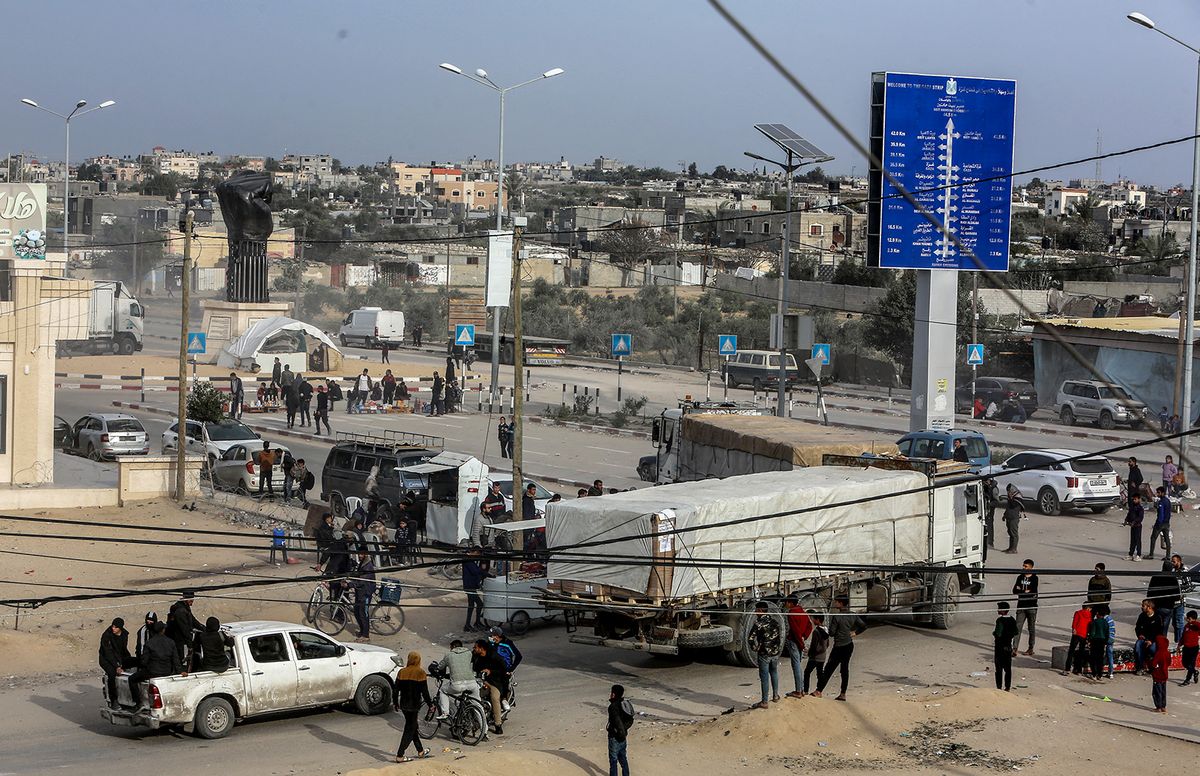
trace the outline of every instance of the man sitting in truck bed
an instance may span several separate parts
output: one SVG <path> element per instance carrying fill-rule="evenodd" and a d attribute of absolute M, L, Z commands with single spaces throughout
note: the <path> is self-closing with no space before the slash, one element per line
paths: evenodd
<path fill-rule="evenodd" d="M 183 665 L 174 640 L 165 635 L 166 622 L 155 622 L 153 630 L 154 634 L 147 643 L 143 655 L 142 667 L 130 677 L 129 684 L 132 702 L 137 709 L 146 705 L 140 698 L 140 683 L 147 680 L 181 673 Z M 186 671 L 182 675 L 186 676 Z"/>

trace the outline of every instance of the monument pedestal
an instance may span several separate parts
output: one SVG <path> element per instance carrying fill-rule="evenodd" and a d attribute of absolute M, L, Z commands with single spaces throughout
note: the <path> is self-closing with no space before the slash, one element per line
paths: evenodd
<path fill-rule="evenodd" d="M 276 316 L 286 316 L 290 313 L 292 305 L 286 302 L 232 302 L 206 299 L 201 302 L 203 313 L 202 329 L 207 335 L 206 353 L 196 357 L 197 362 L 211 364 L 216 362 L 225 344 L 237 338 L 251 326 L 259 321 Z"/>

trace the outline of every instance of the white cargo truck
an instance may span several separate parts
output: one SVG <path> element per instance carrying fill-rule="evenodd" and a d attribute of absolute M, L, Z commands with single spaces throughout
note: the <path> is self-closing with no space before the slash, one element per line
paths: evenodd
<path fill-rule="evenodd" d="M 344 320 L 339 333 L 339 342 L 344 346 L 356 344 L 371 348 L 377 348 L 385 343 L 390 347 L 397 347 L 403 344 L 405 325 L 404 313 L 397 311 L 387 310 L 377 307 L 365 307 L 351 311 Z"/>
<path fill-rule="evenodd" d="M 979 483 L 960 472 L 941 474 L 934 461 L 829 455 L 821 466 L 684 483 L 549 504 L 545 520 L 550 559 L 544 601 L 547 611 L 564 613 L 574 642 L 670 654 L 689 649 L 722 647 L 735 664 L 754 665 L 755 655 L 748 641 L 755 600 L 766 600 L 774 607 L 794 593 L 806 609 L 827 610 L 835 596 L 848 595 L 851 611 L 860 613 L 911 612 L 916 619 L 942 629 L 951 627 L 960 598 L 982 591 L 983 537 Z"/>
<path fill-rule="evenodd" d="M 661 484 L 793 469 L 819 464 L 824 454 L 856 455 L 860 454 L 897 455 L 899 449 L 890 435 L 839 427 L 822 426 L 775 416 L 769 410 L 750 403 L 682 402 L 678 408 L 665 410 L 654 420 L 652 438 L 656 453 L 639 459 L 638 473 L 641 480 Z"/>
<path fill-rule="evenodd" d="M 95 280 L 92 287 L 89 309 L 88 339 L 82 340 L 59 340 L 58 347 L 62 353 L 106 353 L 128 355 L 143 349 L 144 308 L 128 287 L 120 281 Z"/>

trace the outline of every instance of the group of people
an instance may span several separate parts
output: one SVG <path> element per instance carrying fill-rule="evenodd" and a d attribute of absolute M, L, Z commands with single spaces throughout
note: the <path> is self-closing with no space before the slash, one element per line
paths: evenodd
<path fill-rule="evenodd" d="M 367 535 L 380 536 L 364 525 L 365 518 L 357 513 L 349 518 L 341 530 L 336 529 L 332 513 L 325 512 L 314 534 L 318 557 L 317 567 L 328 580 L 331 600 L 338 601 L 347 590 L 353 594 L 353 609 L 356 625 L 355 642 L 366 642 L 370 641 L 370 606 L 377 589 L 375 556 L 386 551 L 380 543 Z"/>
<path fill-rule="evenodd" d="M 1160 543 L 1168 560 L 1172 550 L 1171 518 L 1176 506 L 1171 494 L 1178 492 L 1173 483 L 1182 476 L 1169 454 L 1162 466 L 1162 484 L 1153 490 L 1145 480 L 1136 458 L 1128 458 L 1129 471 L 1125 481 L 1127 511 L 1123 524 L 1130 528 L 1130 539 L 1127 560 L 1137 561 L 1154 558 L 1155 549 Z M 1150 540 L 1149 551 L 1143 556 L 1143 530 L 1146 508 L 1152 502 L 1155 514 Z"/>
<path fill-rule="evenodd" d="M 187 590 L 170 609 L 166 621 L 160 621 L 156 612 L 147 612 L 143 626 L 137 632 L 133 654 L 129 649 L 129 635 L 122 617 L 114 618 L 101 635 L 99 647 L 99 664 L 105 675 L 110 708 L 120 708 L 117 676 L 129 675 L 129 688 L 133 707 L 144 708 L 148 699 L 141 696 L 140 684 L 150 679 L 179 674 L 185 676 L 191 671 L 206 671 L 223 672 L 231 666 L 226 649 L 232 645 L 232 639 L 221 631 L 220 621 L 215 617 L 208 617 L 202 627 L 192 610 L 195 594 Z"/>
<path fill-rule="evenodd" d="M 972 408 L 972 416 L 977 419 L 983 419 L 1017 423 L 1025 423 L 1028 417 L 1019 401 L 1009 398 L 1003 399 L 999 404 L 994 398 L 985 403 L 982 397 L 976 395 Z"/>

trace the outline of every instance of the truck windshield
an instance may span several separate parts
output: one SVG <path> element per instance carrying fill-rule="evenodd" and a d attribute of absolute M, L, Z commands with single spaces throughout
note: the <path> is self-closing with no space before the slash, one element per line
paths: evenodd
<path fill-rule="evenodd" d="M 129 314 L 131 317 L 140 318 L 144 317 L 143 309 L 141 305 L 135 302 L 130 304 Z"/>

